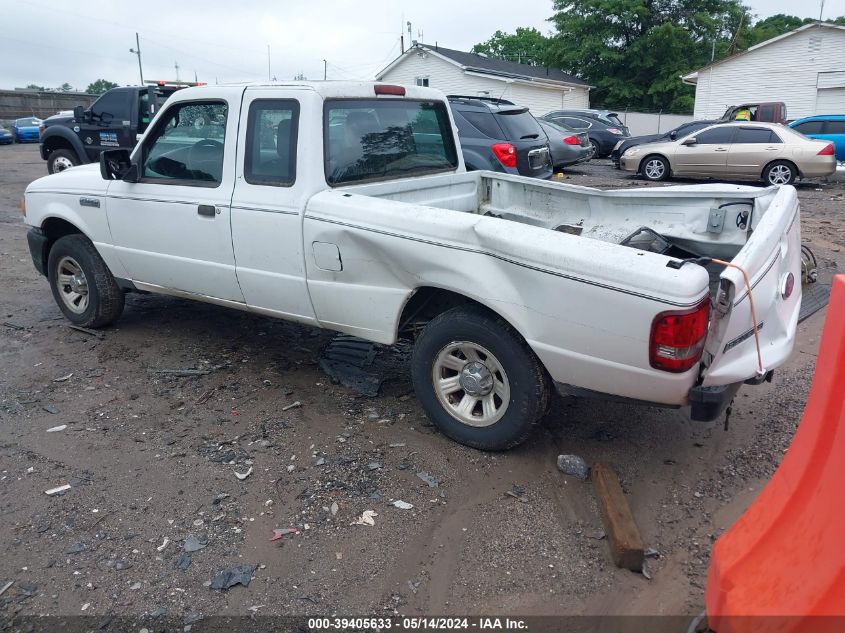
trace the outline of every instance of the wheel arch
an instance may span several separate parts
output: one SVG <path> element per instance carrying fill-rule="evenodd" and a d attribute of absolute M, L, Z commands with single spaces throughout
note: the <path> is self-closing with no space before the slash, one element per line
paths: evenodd
<path fill-rule="evenodd" d="M 645 155 L 639 162 L 637 168 L 637 173 L 641 174 L 643 169 L 644 165 L 648 159 L 656 157 L 664 160 L 668 166 L 669 170 L 668 178 L 673 174 L 672 165 L 670 159 L 665 155 L 659 152 L 653 152 Z"/>
<path fill-rule="evenodd" d="M 67 128 L 62 126 L 51 126 L 46 129 L 41 140 L 40 152 L 43 159 L 48 160 L 53 151 L 64 149 L 74 151 L 81 165 L 89 162 L 83 145 L 79 138 Z"/>
<path fill-rule="evenodd" d="M 68 235 L 77 234 L 86 235 L 81 229 L 71 222 L 63 218 L 55 216 L 51 216 L 42 221 L 40 228 L 46 239 L 41 255 L 43 266 L 43 270 L 47 271 L 47 265 L 50 251 L 57 240 Z"/>
<path fill-rule="evenodd" d="M 777 158 L 779 159 L 774 159 L 765 164 L 763 168 L 760 173 L 760 178 L 765 181 L 765 175 L 767 171 L 773 164 L 778 163 L 786 163 L 790 165 L 794 170 L 796 174 L 796 177 L 800 177 L 803 178 L 803 174 L 801 171 L 799 166 L 792 160 L 785 158 Z"/>

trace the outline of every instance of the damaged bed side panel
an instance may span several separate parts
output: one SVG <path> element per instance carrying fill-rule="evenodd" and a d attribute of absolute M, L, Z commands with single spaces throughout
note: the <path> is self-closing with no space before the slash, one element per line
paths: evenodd
<path fill-rule="evenodd" d="M 648 345 L 652 319 L 661 311 L 691 308 L 706 294 L 707 275 L 700 267 L 666 268 L 665 257 L 502 219 L 336 191 L 315 194 L 306 207 L 303 231 L 308 287 L 317 318 L 323 326 L 382 343 L 394 342 L 401 310 L 415 290 L 424 286 L 446 289 L 471 298 L 499 313 L 522 334 L 556 381 L 619 395 L 669 404 L 683 404 L 696 372 L 680 374 L 659 373 L 649 367 Z M 333 269 L 314 254 L 314 243 L 324 253 L 326 244 L 336 245 L 343 270 Z"/>

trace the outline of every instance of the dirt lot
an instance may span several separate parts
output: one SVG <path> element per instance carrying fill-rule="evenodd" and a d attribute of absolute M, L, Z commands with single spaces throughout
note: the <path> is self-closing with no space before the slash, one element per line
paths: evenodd
<path fill-rule="evenodd" d="M 0 586 L 15 582 L 0 598 L 6 623 L 17 615 L 124 615 L 150 622 L 157 616 L 188 624 L 213 615 L 351 614 L 692 615 L 702 611 L 708 555 L 713 540 L 743 511 L 779 462 L 800 417 L 813 369 L 824 311 L 801 324 L 796 352 L 771 384 L 741 390 L 730 425 L 691 423 L 682 412 L 591 401 L 557 400 L 542 429 L 522 447 L 502 455 L 467 449 L 439 435 L 427 422 L 402 371 L 385 385 L 380 396 L 368 399 L 330 381 L 317 365 L 320 349 L 333 337 L 327 333 L 208 305 L 158 296 L 129 295 L 123 318 L 99 338 L 69 328 L 54 303 L 47 282 L 33 269 L 17 204 L 27 183 L 47 172 L 35 146 L 0 147 L 0 373 L 0 507 L 2 511 Z M 559 452 L 615 463 L 647 545 L 660 553 L 648 562 L 653 578 L 613 567 L 590 485 L 562 475 L 554 463 Z M 801 184 L 803 236 L 819 257 L 822 284 L 844 263 L 843 184 Z M 566 182 L 601 187 L 645 186 L 601 161 L 566 172 Z M 256 565 L 251 584 L 217 592 L 207 585 L 220 571 L 238 565 Z M 208 374 L 181 377 L 154 372 L 174 368 L 208 369 Z M 375 510 L 374 526 L 351 525 L 366 510 Z M 271 543 L 274 527 L 299 530 Z M 65 483 L 72 487 L 62 495 L 48 496 L 44 491 Z M 398 498 L 415 506 L 405 511 L 391 505 Z M 187 557 L 186 544 L 199 548 Z"/>

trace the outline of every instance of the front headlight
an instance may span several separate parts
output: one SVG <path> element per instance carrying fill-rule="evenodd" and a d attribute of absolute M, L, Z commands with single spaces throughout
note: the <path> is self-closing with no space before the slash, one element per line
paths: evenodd
<path fill-rule="evenodd" d="M 623 156 L 630 157 L 636 156 L 641 151 L 640 148 L 634 147 L 626 150 L 623 154 Z"/>

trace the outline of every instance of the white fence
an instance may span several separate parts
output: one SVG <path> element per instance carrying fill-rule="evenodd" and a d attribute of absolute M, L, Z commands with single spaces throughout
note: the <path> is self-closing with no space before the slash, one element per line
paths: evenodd
<path fill-rule="evenodd" d="M 629 129 L 632 136 L 663 133 L 675 128 L 683 123 L 693 121 L 694 117 L 690 115 L 663 114 L 616 110 L 621 120 Z"/>

